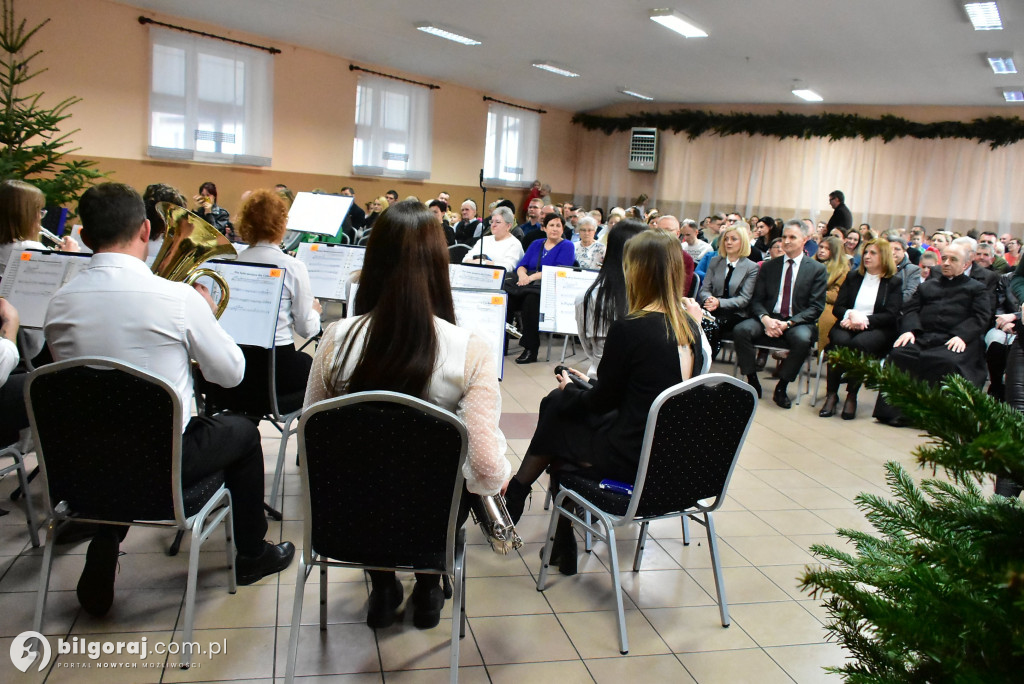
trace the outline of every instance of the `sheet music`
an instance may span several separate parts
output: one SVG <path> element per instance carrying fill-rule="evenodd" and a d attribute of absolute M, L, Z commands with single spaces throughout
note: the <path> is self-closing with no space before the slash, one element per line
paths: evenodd
<path fill-rule="evenodd" d="M 505 269 L 500 267 L 485 266 L 465 264 L 449 264 L 449 271 L 450 280 L 452 289 L 478 289 L 501 290 L 505 275 Z"/>
<path fill-rule="evenodd" d="M 507 295 L 504 291 L 453 289 L 452 293 L 457 325 L 475 332 L 482 337 L 491 349 L 494 357 L 499 379 L 503 376 L 505 326 L 507 302 Z"/>
<path fill-rule="evenodd" d="M 572 267 L 543 266 L 541 284 L 539 330 L 559 334 L 578 334 L 575 316 L 575 301 L 578 295 L 584 293 L 597 277 L 598 271 L 575 271 Z"/>
<path fill-rule="evenodd" d="M 304 192 L 299 192 L 289 211 L 287 229 L 301 232 L 322 234 L 332 236 L 337 236 L 342 224 L 354 201 L 354 197 Z"/>
<path fill-rule="evenodd" d="M 314 297 L 346 301 L 345 285 L 351 273 L 362 268 L 365 251 L 364 247 L 318 243 L 301 243 L 298 247 L 296 258 L 306 264 L 310 279 L 311 287 Z"/>
<path fill-rule="evenodd" d="M 237 344 L 270 348 L 274 343 L 284 281 L 285 269 L 272 265 L 229 262 L 214 260 L 203 265 L 216 271 L 226 278 L 230 292 L 228 307 L 219 320 L 220 324 Z M 215 301 L 219 301 L 219 288 L 207 277 L 198 280 L 212 289 L 211 293 Z"/>
<path fill-rule="evenodd" d="M 89 263 L 91 255 L 85 254 L 29 250 L 20 250 L 12 253 L 0 285 L 0 297 L 7 299 L 19 312 L 21 327 L 39 329 L 43 327 L 47 306 L 55 293 Z"/>

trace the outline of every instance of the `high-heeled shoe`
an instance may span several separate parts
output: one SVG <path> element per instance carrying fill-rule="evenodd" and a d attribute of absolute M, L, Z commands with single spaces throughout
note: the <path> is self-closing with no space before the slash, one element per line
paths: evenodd
<path fill-rule="evenodd" d="M 851 420 L 856 417 L 857 405 L 857 400 L 856 395 L 852 395 L 848 395 L 841 413 L 841 418 L 844 420 Z"/>
<path fill-rule="evenodd" d="M 823 418 L 833 417 L 836 412 L 836 408 L 838 401 L 838 395 L 834 393 L 828 393 L 825 397 L 823 405 L 818 415 Z"/>

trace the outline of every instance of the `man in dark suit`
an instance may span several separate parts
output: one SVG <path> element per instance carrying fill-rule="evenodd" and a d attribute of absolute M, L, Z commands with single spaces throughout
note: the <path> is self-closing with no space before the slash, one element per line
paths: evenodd
<path fill-rule="evenodd" d="M 829 195 L 829 202 L 834 211 L 827 224 L 827 230 L 830 231 L 834 228 L 840 228 L 846 234 L 852 227 L 852 213 L 845 204 L 845 198 L 843 192 L 839 190 L 834 190 Z"/>
<path fill-rule="evenodd" d="M 782 408 L 791 408 L 791 402 L 787 394 L 788 384 L 797 378 L 800 370 L 817 336 L 817 322 L 826 304 L 827 274 L 825 266 L 804 255 L 804 244 L 810 236 L 808 229 L 801 221 L 794 219 L 784 225 L 782 241 L 785 256 L 772 259 L 762 264 L 756 280 L 751 306 L 751 318 L 740 323 L 734 329 L 733 334 L 737 357 L 741 371 L 761 397 L 761 389 L 756 370 L 755 345 L 773 345 L 789 347 L 789 353 L 780 368 L 780 378 L 772 399 Z"/>

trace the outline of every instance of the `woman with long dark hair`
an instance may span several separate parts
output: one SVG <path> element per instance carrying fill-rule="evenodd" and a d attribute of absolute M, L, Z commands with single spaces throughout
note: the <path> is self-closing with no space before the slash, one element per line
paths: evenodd
<path fill-rule="evenodd" d="M 639 220 L 627 219 L 617 223 L 609 235 L 603 264 L 597 277 L 588 290 L 577 298 L 575 304 L 576 320 L 582 345 L 591 362 L 587 375 L 596 378 L 603 351 L 608 329 L 614 321 L 624 317 L 627 312 L 626 282 L 623 267 L 623 258 L 626 242 L 647 229 Z"/>
<path fill-rule="evenodd" d="M 306 395 L 305 406 L 327 398 L 360 391 L 389 390 L 421 398 L 457 414 L 466 423 L 469 434 L 466 487 L 470 493 L 496 495 L 507 482 L 511 467 L 505 456 L 506 442 L 498 426 L 502 403 L 491 349 L 481 337 L 456 325 L 448 271 L 449 256 L 440 224 L 422 203 L 403 200 L 380 214 L 370 235 L 354 304 L 355 317 L 338 321 L 327 328 L 315 355 Z M 372 589 L 366 624 L 377 629 L 391 625 L 402 599 L 402 588 L 393 572 L 370 571 Z M 444 601 L 439 575 L 418 574 L 411 599 L 414 625 L 422 629 L 437 626 Z"/>
<path fill-rule="evenodd" d="M 213 182 L 208 181 L 203 183 L 194 199 L 196 203 L 194 213 L 212 225 L 230 240 L 235 242 L 236 236 L 229 212 L 218 204 L 218 194 L 216 186 Z"/>
<path fill-rule="evenodd" d="M 570 384 L 568 372 L 557 375 L 559 386 L 541 401 L 538 426 L 516 475 L 510 480 L 506 495 L 508 511 L 515 522 L 520 518 L 533 482 L 550 466 L 554 472 L 570 469 L 593 479 L 609 478 L 629 483 L 635 481 L 648 413 L 653 402 L 663 390 L 706 371 L 710 363 L 710 349 L 700 327 L 700 309 L 694 300 L 685 297 L 686 274 L 678 241 L 666 231 L 644 231 L 626 244 L 624 265 L 628 303 L 628 315 L 611 323 L 598 373 L 599 379 L 591 390 L 581 390 Z M 576 544 L 569 519 L 562 518 L 557 529 L 552 562 L 558 563 L 562 574 L 576 574 Z"/>

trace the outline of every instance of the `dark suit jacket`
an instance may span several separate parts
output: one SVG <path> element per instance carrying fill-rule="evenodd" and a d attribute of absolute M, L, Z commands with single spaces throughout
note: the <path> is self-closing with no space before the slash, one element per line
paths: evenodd
<path fill-rule="evenodd" d="M 840 203 L 835 209 L 827 224 L 827 231 L 835 228 L 839 228 L 846 232 L 850 230 L 853 226 L 853 221 L 851 212 L 845 203 Z"/>
<path fill-rule="evenodd" d="M 746 314 L 753 296 L 758 270 L 757 264 L 747 258 L 738 259 L 730 284 L 730 297 L 722 298 L 727 271 L 728 262 L 726 258 L 716 254 L 711 260 L 703 283 L 698 298 L 701 304 L 711 296 L 719 297 L 719 308 L 714 314 Z"/>
<path fill-rule="evenodd" d="M 895 339 L 899 313 L 902 303 L 902 284 L 901 278 L 897 275 L 890 278 L 883 279 L 879 286 L 874 305 L 873 313 L 868 315 L 869 329 L 876 329 L 888 331 Z M 857 271 L 851 271 L 840 288 L 833 306 L 833 313 L 838 323 L 855 304 L 858 293 L 865 278 Z"/>
<path fill-rule="evenodd" d="M 904 313 L 900 323 L 900 332 L 913 332 L 921 348 L 944 344 L 953 336 L 958 336 L 969 345 L 980 340 L 989 327 L 989 323 L 992 313 L 989 294 L 980 282 L 962 275 L 951 279 L 943 277 L 936 279 L 930 278 L 921 284 L 911 299 L 904 307 Z"/>
<path fill-rule="evenodd" d="M 993 316 L 997 306 L 1001 287 L 999 275 L 993 271 L 975 264 L 971 267 L 970 277 L 979 282 L 984 286 L 989 297 L 989 309 Z"/>
<path fill-rule="evenodd" d="M 816 324 L 826 304 L 827 272 L 823 265 L 806 256 L 802 260 L 793 287 L 789 320 L 795 325 L 804 324 Z M 751 304 L 752 317 L 759 319 L 764 315 L 779 317 L 771 312 L 780 293 L 780 285 L 787 257 L 780 257 L 763 263 L 756 279 L 754 294 Z"/>

